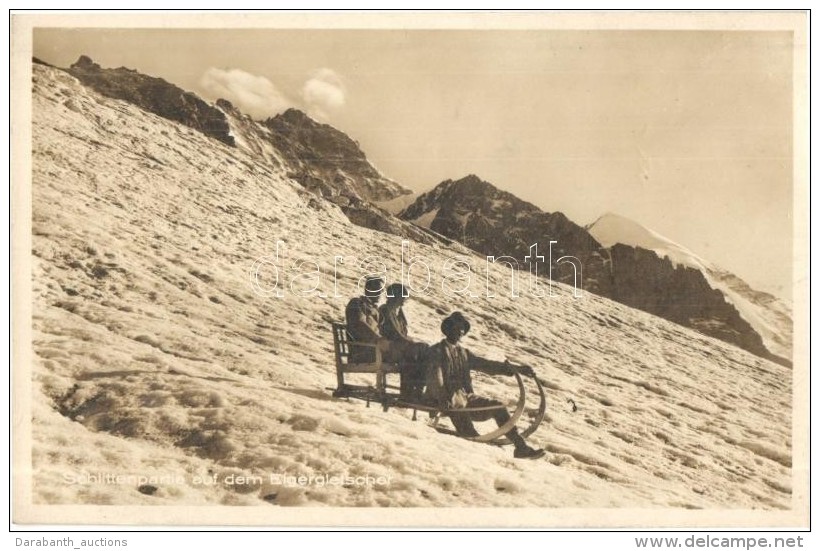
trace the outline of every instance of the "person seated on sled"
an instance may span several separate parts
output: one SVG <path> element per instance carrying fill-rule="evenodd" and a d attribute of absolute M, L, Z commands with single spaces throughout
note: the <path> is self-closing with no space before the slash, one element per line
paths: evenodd
<path fill-rule="evenodd" d="M 350 300 L 346 307 L 345 314 L 348 334 L 353 342 L 357 342 L 378 345 L 382 353 L 386 352 L 390 343 L 380 335 L 379 329 L 380 315 L 377 305 L 380 299 L 384 286 L 384 281 L 377 277 L 366 278 L 364 295 Z M 367 346 L 358 346 L 350 344 L 350 362 L 355 363 L 370 363 L 375 361 L 375 348 Z"/>
<path fill-rule="evenodd" d="M 476 370 L 492 375 L 513 375 L 516 370 L 523 375 L 534 376 L 532 368 L 527 366 L 517 368 L 505 363 L 485 359 L 477 356 L 460 346 L 459 341 L 470 329 L 470 322 L 459 312 L 455 312 L 442 321 L 441 330 L 446 338 L 430 348 L 426 360 L 426 382 L 425 397 L 426 401 L 443 409 L 457 409 L 467 407 L 486 407 L 503 405 L 499 402 L 475 395 L 473 391 L 470 370 Z M 511 419 L 505 407 L 494 410 L 472 412 L 463 414 L 451 414 L 450 418 L 458 434 L 467 437 L 479 436 L 472 421 L 484 421 L 493 418 L 500 427 Z M 506 435 L 515 445 L 514 458 L 535 458 L 543 456 L 545 452 L 528 446 L 515 427 Z"/>
<path fill-rule="evenodd" d="M 400 283 L 394 283 L 387 287 L 387 302 L 379 307 L 380 319 L 380 334 L 389 341 L 389 347 L 385 355 L 385 361 L 399 365 L 401 378 L 400 389 L 402 399 L 419 402 L 422 398 L 421 394 L 424 384 L 424 370 L 421 363 L 428 348 L 427 344 L 413 340 L 408 335 L 407 321 L 402 308 L 409 294 L 404 286 Z"/>

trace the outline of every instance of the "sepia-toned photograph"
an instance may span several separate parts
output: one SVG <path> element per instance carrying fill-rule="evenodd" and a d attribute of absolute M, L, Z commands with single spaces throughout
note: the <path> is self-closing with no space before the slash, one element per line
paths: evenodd
<path fill-rule="evenodd" d="M 584 12 L 43 15 L 12 14 L 13 461 L 14 523 L 129 525 L 664 527 L 807 527 L 809 523 L 808 374 L 808 137 L 807 14 L 805 12 Z"/>

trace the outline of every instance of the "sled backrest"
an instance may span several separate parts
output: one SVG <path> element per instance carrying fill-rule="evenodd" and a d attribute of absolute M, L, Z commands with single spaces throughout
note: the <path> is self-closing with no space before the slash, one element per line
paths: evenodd
<path fill-rule="evenodd" d="M 333 396 L 346 396 L 358 390 L 369 392 L 375 388 L 378 395 L 383 395 L 386 383 L 385 373 L 399 373 L 399 367 L 394 364 L 383 363 L 379 348 L 374 344 L 361 343 L 357 344 L 353 342 L 347 330 L 346 324 L 332 321 L 332 326 L 337 379 L 337 386 Z M 344 376 L 349 373 L 370 373 L 376 376 L 375 385 L 354 385 L 346 383 Z M 373 360 L 366 363 L 352 362 L 352 347 L 367 347 L 373 350 Z"/>
<path fill-rule="evenodd" d="M 342 368 L 345 364 L 349 362 L 350 350 L 350 339 L 347 330 L 346 324 L 337 322 L 332 323 L 335 359 L 337 368 Z"/>

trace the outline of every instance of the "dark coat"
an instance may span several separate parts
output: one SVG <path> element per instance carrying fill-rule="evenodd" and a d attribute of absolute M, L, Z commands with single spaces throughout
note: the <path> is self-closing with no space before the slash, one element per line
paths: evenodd
<path fill-rule="evenodd" d="M 449 407 L 464 407 L 473 391 L 471 375 L 471 370 L 477 370 L 493 375 L 512 375 L 514 369 L 507 364 L 478 357 L 459 345 L 450 343 L 445 339 L 429 348 L 425 361 L 426 379 L 425 399 L 429 402 Z"/>
<path fill-rule="evenodd" d="M 366 297 L 362 296 L 351 299 L 346 308 L 345 314 L 348 334 L 353 342 L 375 343 L 380 339 L 379 329 L 380 315 L 377 306 Z M 368 347 L 357 347 L 351 344 L 351 361 L 358 363 L 375 361 L 375 349 Z"/>
<path fill-rule="evenodd" d="M 398 304 L 389 302 L 379 307 L 380 319 L 380 331 L 381 335 L 391 341 L 409 341 L 408 332 L 407 321 L 402 308 Z"/>

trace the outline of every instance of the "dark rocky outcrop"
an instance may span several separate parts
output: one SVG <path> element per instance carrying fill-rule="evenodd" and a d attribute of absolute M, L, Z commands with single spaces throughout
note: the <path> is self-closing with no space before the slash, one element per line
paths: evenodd
<path fill-rule="evenodd" d="M 399 217 L 408 221 L 424 220 L 424 225 L 437 233 L 457 241 L 484 255 L 509 256 L 516 259 L 522 269 L 530 270 L 525 261 L 533 244 L 538 244 L 538 255 L 546 258 L 539 262 L 538 271 L 542 275 L 549 259 L 550 240 L 557 241 L 552 248 L 553 262 L 566 255 L 575 257 L 582 263 L 580 288 L 606 296 L 610 294 L 610 279 L 605 264 L 609 255 L 591 235 L 560 212 L 547 213 L 507 192 L 498 189 L 473 174 L 456 181 L 447 180 L 429 192 L 420 195 L 416 201 L 400 213 Z M 576 271 L 568 264 L 553 264 L 552 280 L 572 284 Z"/>
<path fill-rule="evenodd" d="M 235 145 L 227 119 L 222 111 L 208 104 L 196 95 L 186 91 L 160 78 L 151 77 L 127 68 L 105 69 L 86 56 L 81 56 L 67 71 L 85 85 L 106 96 L 127 101 L 145 110 L 167 119 L 181 123 L 231 146 Z"/>
<path fill-rule="evenodd" d="M 289 163 L 295 179 L 310 189 L 314 189 L 324 195 L 338 195 L 370 201 L 387 201 L 411 192 L 378 172 L 370 163 L 357 143 L 344 133 L 329 125 L 319 123 L 297 109 L 289 109 L 285 112 L 260 123 L 271 131 L 274 144 Z"/>
<path fill-rule="evenodd" d="M 616 243 L 611 248 L 612 299 L 628 306 L 642 310 L 698 331 L 703 334 L 728 342 L 759 356 L 788 366 L 789 362 L 770 353 L 766 348 L 761 337 L 726 299 L 720 290 L 712 288 L 699 270 L 681 265 L 675 265 L 667 258 L 660 258 L 656 252 Z"/>

